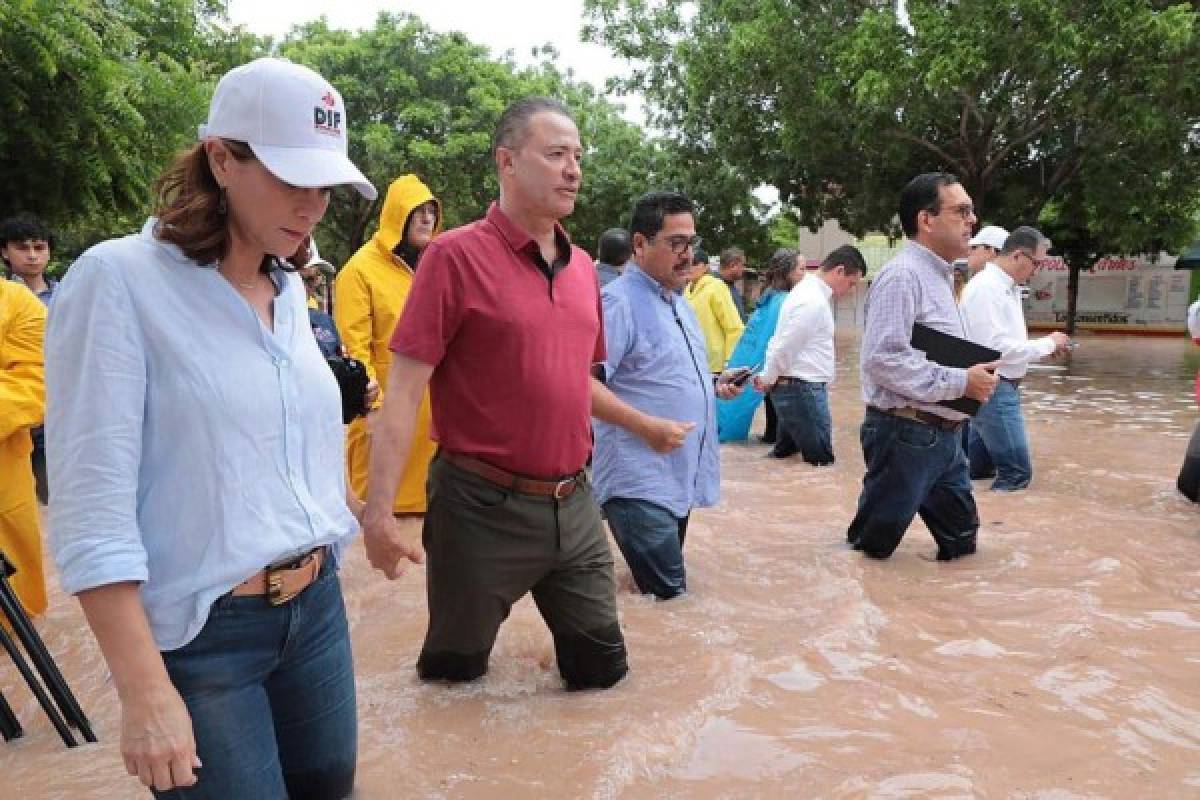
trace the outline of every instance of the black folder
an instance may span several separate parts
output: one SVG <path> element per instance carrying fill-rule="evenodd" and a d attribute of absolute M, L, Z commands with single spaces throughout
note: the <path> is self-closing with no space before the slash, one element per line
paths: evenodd
<path fill-rule="evenodd" d="M 959 337 L 941 332 L 920 323 L 914 323 L 912 333 L 911 344 L 913 348 L 924 352 L 928 359 L 942 366 L 966 369 L 977 364 L 998 360 L 1002 354 L 998 351 Z M 942 401 L 938 404 L 974 417 L 981 405 L 979 401 L 965 396 L 952 400 Z"/>

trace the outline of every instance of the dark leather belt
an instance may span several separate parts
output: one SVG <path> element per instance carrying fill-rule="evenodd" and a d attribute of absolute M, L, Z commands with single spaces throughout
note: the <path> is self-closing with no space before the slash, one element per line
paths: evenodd
<path fill-rule="evenodd" d="M 519 493 L 552 497 L 559 500 L 569 497 L 583 483 L 584 473 L 582 469 L 573 474 L 557 480 L 541 480 L 512 473 L 475 458 L 441 449 L 438 454 L 439 458 L 456 467 L 486 480 L 502 488 Z"/>
<path fill-rule="evenodd" d="M 795 385 L 808 384 L 818 386 L 825 386 L 826 382 L 818 382 L 810 381 L 796 377 L 790 376 L 779 376 L 776 380 L 776 385 Z"/>
<path fill-rule="evenodd" d="M 320 547 L 289 561 L 266 567 L 236 586 L 230 593 L 235 596 L 249 596 L 266 595 L 268 602 L 274 606 L 282 605 L 298 595 L 314 582 L 319 575 L 326 555 L 326 547 Z"/>
<path fill-rule="evenodd" d="M 867 407 L 882 413 L 918 422 L 945 431 L 956 431 L 962 428 L 965 420 L 951 420 L 933 413 L 909 407 L 903 407 L 888 409 L 883 409 L 873 406 Z"/>
<path fill-rule="evenodd" d="M 1019 388 L 1023 379 L 1019 378 L 1015 379 L 1008 378 L 1003 376 L 998 376 L 999 380 L 1006 382 L 1010 384 L 1015 388 Z"/>

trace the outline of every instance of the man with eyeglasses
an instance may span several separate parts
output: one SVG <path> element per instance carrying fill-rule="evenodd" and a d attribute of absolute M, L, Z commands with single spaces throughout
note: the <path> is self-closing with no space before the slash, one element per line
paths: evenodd
<path fill-rule="evenodd" d="M 714 397 L 734 398 L 742 389 L 731 382 L 732 373 L 713 379 L 706 362 L 705 341 L 695 314 L 680 293 L 691 271 L 692 251 L 698 244 L 690 199 L 675 192 L 654 192 L 642 196 L 635 204 L 630 228 L 634 255 L 624 273 L 602 289 L 607 354 L 592 385 L 596 444 L 593 460 L 597 501 L 602 504 L 612 533 L 628 564 L 639 591 L 666 601 L 687 591 L 682 549 L 692 508 L 716 504 L 719 492 L 719 456 Z"/>
<path fill-rule="evenodd" d="M 988 264 L 965 288 L 960 307 L 969 339 L 1003 353 L 996 372 L 1000 380 L 992 396 L 973 418 L 970 428 L 968 451 L 971 478 L 975 480 L 995 477 L 991 489 L 995 491 L 1016 491 L 1028 487 L 1033 476 L 1030 454 L 1020 402 L 1020 385 L 1030 362 L 1067 350 L 1071 338 L 1059 331 L 1031 341 L 1028 337 L 1019 290 L 1039 267 L 1051 244 L 1037 229 L 1022 225 L 1008 236 L 994 262 Z"/>
<path fill-rule="evenodd" d="M 908 240 L 898 254 L 885 264 L 869 289 L 861 354 L 862 390 L 867 409 L 860 436 L 867 468 L 856 514 L 846 534 L 850 545 L 871 558 L 886 559 L 894 552 L 915 516 L 919 513 L 938 545 L 937 560 L 950 560 L 975 553 L 979 521 L 960 438 L 965 415 L 938 403 L 967 396 L 985 403 L 998 382 L 990 370 L 997 364 L 980 364 L 965 370 L 938 365 L 910 344 L 915 322 L 960 338 L 966 335 L 953 296 L 951 262 L 965 255 L 976 219 L 970 197 L 954 175 L 928 172 L 915 178 L 900 192 L 899 219 Z"/>

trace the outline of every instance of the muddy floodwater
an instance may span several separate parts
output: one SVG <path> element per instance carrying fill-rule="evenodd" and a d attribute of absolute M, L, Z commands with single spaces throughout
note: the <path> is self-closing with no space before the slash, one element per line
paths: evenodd
<path fill-rule="evenodd" d="M 1173 483 L 1198 413 L 1192 391 L 1200 350 L 1183 339 L 1084 338 L 1069 365 L 1032 371 L 1023 393 L 1036 470 L 1032 490 L 998 496 L 975 484 L 982 523 L 978 555 L 946 565 L 925 560 L 936 548 L 918 520 L 889 562 L 871 562 L 843 546 L 864 468 L 856 434 L 862 417 L 855 337 L 842 334 L 833 404 L 837 466 L 823 469 L 766 459 L 762 443 L 723 447 L 723 503 L 695 513 L 686 543 L 690 596 L 663 604 L 633 595 L 619 556 L 620 602 L 632 672 L 612 691 L 567 694 L 554 671 L 550 638 L 531 603 L 523 600 L 501 631 L 486 679 L 460 688 L 422 685 L 413 669 L 424 628 L 423 574 L 418 570 L 391 584 L 369 571 L 360 544 L 352 548 L 342 577 L 353 630 L 359 693 L 361 798 L 1095 798 L 1200 798 L 1200 509 L 1177 496 Z M 67 751 L 5 658 L 0 654 L 0 685 L 28 730 L 25 739 L 0 745 L 0 799 L 146 797 L 124 772 L 116 745 L 119 717 L 115 693 L 76 603 L 56 589 L 40 629 L 97 729 L 102 744 Z"/>

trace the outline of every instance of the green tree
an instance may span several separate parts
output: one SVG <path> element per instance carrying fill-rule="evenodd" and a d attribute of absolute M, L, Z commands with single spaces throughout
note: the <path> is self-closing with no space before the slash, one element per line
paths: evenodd
<path fill-rule="evenodd" d="M 576 241 L 590 251 L 602 230 L 625 221 L 634 197 L 646 189 L 661 159 L 658 143 L 650 140 L 592 87 L 555 68 L 556 53 L 550 46 L 536 49 L 537 66 L 521 68 L 507 56 L 498 57 L 459 34 L 435 33 L 414 15 L 381 13 L 372 29 L 354 33 L 330 28 L 324 19 L 296 28 L 281 42 L 281 53 L 320 72 L 343 93 L 351 119 L 350 155 L 382 192 L 395 177 L 409 172 L 419 175 L 442 201 L 447 228 L 482 216 L 498 191 L 490 149 L 491 133 L 500 114 L 510 102 L 527 95 L 548 95 L 563 100 L 576 116 L 585 150 L 584 184 L 573 215 L 564 223 Z M 346 192 L 333 204 L 320 233 L 320 248 L 334 264 L 343 263 L 365 240 L 377 222 L 382 197 L 372 203 Z"/>
<path fill-rule="evenodd" d="M 957 173 L 975 201 L 982 221 L 1040 224 L 1066 248 L 1074 285 L 1089 253 L 1177 247 L 1193 233 L 1200 186 L 1200 14 L 1194 4 L 1128 0 L 1070 4 L 1051 0 L 909 0 L 903 19 L 892 0 L 587 0 L 593 37 L 642 65 L 625 88 L 642 90 L 658 110 L 657 123 L 678 116 L 687 130 L 703 130 L 715 153 L 752 179 L 775 186 L 802 223 L 814 228 L 831 217 L 856 234 L 873 229 L 899 235 L 894 217 L 898 188 L 915 173 L 939 169 Z"/>
<path fill-rule="evenodd" d="M 215 75 L 227 67 L 229 58 L 260 50 L 263 42 L 238 29 L 223 30 L 224 3 L 215 0 L 12 0 L 0 5 L 0 113 L 6 121 L 0 128 L 0 178 L 6 190 L 0 197 L 0 217 L 24 210 L 39 214 L 61 233 L 60 257 L 68 258 L 97 240 L 135 229 L 150 208 L 151 185 L 175 151 L 195 138 L 196 125 L 203 120 Z"/>

